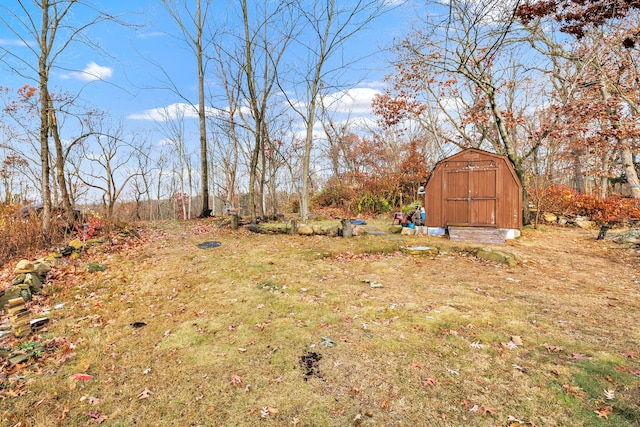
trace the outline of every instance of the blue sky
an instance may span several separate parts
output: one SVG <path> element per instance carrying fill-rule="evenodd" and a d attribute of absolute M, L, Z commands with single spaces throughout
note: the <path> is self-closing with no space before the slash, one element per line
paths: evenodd
<path fill-rule="evenodd" d="M 197 77 L 195 56 L 181 37 L 180 31 L 159 0 L 85 0 L 93 8 L 117 17 L 130 25 L 124 26 L 105 21 L 88 27 L 86 34 L 89 43 L 73 43 L 64 49 L 50 75 L 49 88 L 51 92 L 66 92 L 78 96 L 78 105 L 108 113 L 107 131 L 120 130 L 119 135 L 137 143 L 141 138 L 151 145 L 157 156 L 168 144 L 166 127 L 159 120 L 158 112 L 163 110 L 174 111 L 189 103 L 197 104 Z M 377 19 L 349 40 L 333 59 L 332 67 L 344 60 L 352 65 L 339 71 L 341 87 L 329 90 L 328 99 L 340 99 L 334 103 L 335 120 L 347 120 L 351 123 L 372 123 L 371 100 L 383 87 L 383 77 L 392 70 L 387 50 L 395 40 L 402 39 L 421 16 L 415 11 L 426 6 L 419 0 L 385 0 L 391 5 L 403 4 Z M 37 67 L 37 58 L 30 46 L 34 37 L 25 33 L 18 24 L 25 21 L 18 0 L 1 0 L 0 5 L 0 60 L 4 50 L 26 61 L 30 67 Z M 185 145 L 193 165 L 198 165 L 198 136 L 196 112 L 189 106 L 185 114 Z M 16 89 L 26 84 L 37 86 L 36 75 L 33 69 L 25 76 L 13 70 L 11 66 L 0 61 L 0 86 Z M 227 8 L 238 3 L 227 0 L 214 0 L 212 12 L 215 22 L 227 20 L 231 31 L 242 32 Z M 68 120 L 61 130 L 61 139 L 71 141 L 81 134 L 75 120 Z M 72 27 L 84 24 L 96 14 L 73 6 Z M 205 75 L 207 89 L 214 93 L 221 87 L 211 65 Z M 295 118 L 288 135 L 293 138 L 303 134 L 303 122 L 293 114 Z M 99 155 L 98 147 L 88 140 L 85 165 Z M 20 147 L 21 152 L 31 151 L 27 156 L 37 160 L 37 140 L 32 148 Z M 226 109 L 225 101 L 218 99 L 211 102 L 213 109 Z M 315 131 L 320 146 L 323 136 L 321 123 L 316 122 Z M 170 79 L 179 94 L 167 88 Z M 0 130 L 0 147 L 6 142 L 1 139 L 7 135 Z M 337 0 L 340 7 L 353 0 Z M 284 97 L 276 95 L 275 99 L 285 105 Z M 60 31 L 59 40 L 67 40 L 64 32 Z M 32 16 L 39 25 L 39 11 Z M 314 162 L 315 169 L 322 169 L 321 162 Z M 30 7 L 35 8 L 31 0 L 23 0 Z M 36 180 L 38 175 L 35 169 L 32 173 Z M 362 58 L 357 62 L 351 62 L 355 58 Z M 286 87 L 292 94 L 294 88 Z"/>
<path fill-rule="evenodd" d="M 114 122 L 122 120 L 126 128 L 150 128 L 154 110 L 186 101 L 171 91 L 162 88 L 167 83 L 166 73 L 176 85 L 183 96 L 193 103 L 197 101 L 196 75 L 194 57 L 180 38 L 175 24 L 159 1 L 145 0 L 103 0 L 90 2 L 97 8 L 121 17 L 123 21 L 134 24 L 136 28 L 129 28 L 109 22 L 90 27 L 88 31 L 90 41 L 100 46 L 102 52 L 84 44 L 74 44 L 65 50 L 50 78 L 51 88 L 80 94 L 84 102 L 109 113 Z M 410 23 L 416 17 L 414 5 L 406 4 L 380 18 L 350 41 L 341 56 L 365 58 L 349 69 L 343 81 L 350 86 L 350 96 L 338 105 L 343 109 L 350 110 L 353 116 L 368 115 L 371 98 L 381 87 L 381 80 L 391 69 L 381 48 L 390 46 L 393 39 L 402 37 L 410 28 Z M 27 55 L 27 50 L 8 27 L 0 26 L 0 46 L 22 55 Z M 26 80 L 3 66 L 0 85 L 13 88 L 36 82 Z M 214 0 L 214 12 L 218 15 L 226 13 L 224 9 L 230 2 Z M 5 8 L 17 10 L 17 0 L 4 0 Z M 211 73 L 206 76 L 208 86 L 214 90 L 217 82 Z M 83 15 L 74 15 L 76 22 L 83 22 Z M 6 10 L 0 10 L 7 20 Z"/>

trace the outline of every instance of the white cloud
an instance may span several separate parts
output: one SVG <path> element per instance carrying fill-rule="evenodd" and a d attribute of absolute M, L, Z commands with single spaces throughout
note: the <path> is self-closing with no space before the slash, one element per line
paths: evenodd
<path fill-rule="evenodd" d="M 77 72 L 73 72 L 63 76 L 63 78 L 74 78 L 85 81 L 89 81 L 106 80 L 110 78 L 113 74 L 113 69 L 110 67 L 98 65 L 98 64 L 92 61 L 81 71 Z"/>
<path fill-rule="evenodd" d="M 165 106 L 146 110 L 140 113 L 135 113 L 127 116 L 128 119 L 135 120 L 143 120 L 165 122 L 178 119 L 197 119 L 199 107 L 185 103 L 176 103 Z M 210 107 L 205 107 L 206 116 L 211 117 L 220 116 L 224 110 L 217 109 Z"/>
<path fill-rule="evenodd" d="M 156 32 L 152 32 L 138 33 L 138 38 L 142 39 L 146 39 L 159 37 L 166 36 L 167 34 L 163 32 L 157 31 Z"/>
<path fill-rule="evenodd" d="M 134 120 L 146 120 L 162 122 L 185 118 L 196 118 L 198 117 L 196 109 L 191 105 L 184 103 L 176 103 L 163 107 L 150 109 L 143 112 L 129 115 L 128 118 Z"/>
<path fill-rule="evenodd" d="M 373 98 L 382 92 L 376 89 L 361 87 L 339 92 L 325 96 L 324 103 L 327 108 L 338 113 L 348 113 L 367 114 L 371 113 L 371 105 Z"/>
<path fill-rule="evenodd" d="M 30 44 L 26 42 L 21 40 L 15 39 L 0 39 L 0 46 L 27 46 Z"/>

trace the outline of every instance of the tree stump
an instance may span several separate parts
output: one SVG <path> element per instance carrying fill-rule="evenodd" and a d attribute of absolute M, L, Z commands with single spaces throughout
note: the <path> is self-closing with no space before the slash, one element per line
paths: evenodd
<path fill-rule="evenodd" d="M 605 237 L 607 233 L 607 232 L 611 227 L 608 225 L 602 225 L 600 231 L 596 240 L 603 240 Z"/>
<path fill-rule="evenodd" d="M 297 235 L 298 233 L 298 231 L 297 220 L 292 219 L 291 221 L 291 225 L 290 234 L 293 235 Z"/>
<path fill-rule="evenodd" d="M 342 237 L 347 238 L 353 237 L 353 232 L 351 224 L 351 221 L 348 219 L 343 219 L 341 220 L 342 226 Z"/>
<path fill-rule="evenodd" d="M 231 227 L 233 230 L 237 230 L 239 227 L 239 217 L 237 213 L 233 213 L 231 216 Z"/>

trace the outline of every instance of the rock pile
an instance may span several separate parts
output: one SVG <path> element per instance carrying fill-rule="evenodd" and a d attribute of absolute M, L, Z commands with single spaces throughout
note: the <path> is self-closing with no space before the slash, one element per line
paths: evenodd
<path fill-rule="evenodd" d="M 17 265 L 14 271 L 15 277 L 10 288 L 0 291 L 0 308 L 4 308 L 10 300 L 21 297 L 26 302 L 31 300 L 33 294 L 37 294 L 41 292 L 46 275 L 50 270 L 49 264 L 43 259 L 33 261 L 21 260 Z"/>
<path fill-rule="evenodd" d="M 10 288 L 0 291 L 0 308 L 5 310 L 11 324 L 13 333 L 17 338 L 27 336 L 31 331 L 31 313 L 24 304 L 32 299 L 32 295 L 40 293 L 47 274 L 50 270 L 48 263 L 43 259 L 34 261 L 21 260 L 14 270 L 15 277 Z"/>

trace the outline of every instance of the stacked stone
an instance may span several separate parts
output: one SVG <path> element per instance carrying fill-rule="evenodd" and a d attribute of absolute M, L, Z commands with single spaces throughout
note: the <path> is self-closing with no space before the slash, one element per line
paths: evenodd
<path fill-rule="evenodd" d="M 8 316 L 11 323 L 12 329 L 14 336 L 18 338 L 26 336 L 31 332 L 31 314 L 29 310 L 25 305 L 25 300 L 21 297 L 9 300 L 5 307 Z"/>
<path fill-rule="evenodd" d="M 14 271 L 15 277 L 10 288 L 0 291 L 0 309 L 4 309 L 12 325 L 13 334 L 17 337 L 23 337 L 27 335 L 31 332 L 31 313 L 25 305 L 25 303 L 31 300 L 33 295 L 41 292 L 44 280 L 47 273 L 50 269 L 49 265 L 43 260 L 38 260 L 33 262 L 26 260 L 21 260 L 17 265 Z"/>
<path fill-rule="evenodd" d="M 0 309 L 4 309 L 8 302 L 17 298 L 22 298 L 24 302 L 30 301 L 33 295 L 41 292 L 45 276 L 50 269 L 49 265 L 43 260 L 38 260 L 33 262 L 26 260 L 22 260 L 17 265 L 14 271 L 15 277 L 10 288 L 0 291 Z"/>

